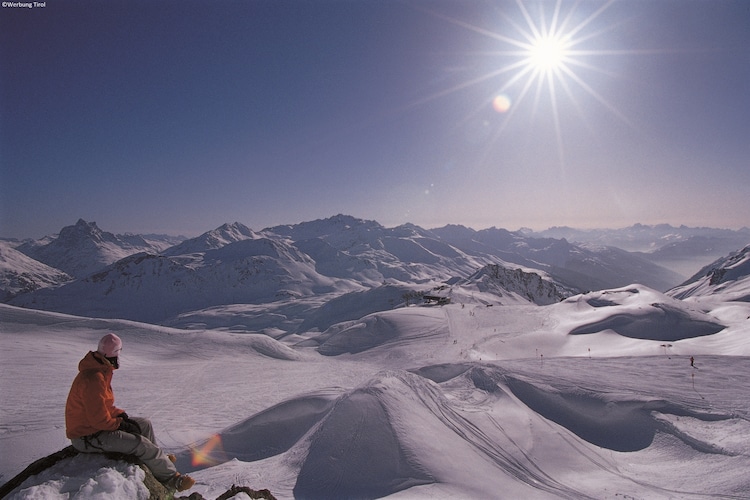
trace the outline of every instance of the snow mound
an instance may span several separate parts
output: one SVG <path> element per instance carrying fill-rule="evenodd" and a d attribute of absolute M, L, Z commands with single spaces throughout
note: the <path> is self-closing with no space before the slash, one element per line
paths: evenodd
<path fill-rule="evenodd" d="M 637 496 L 650 497 L 668 487 L 680 497 L 680 480 L 644 479 L 636 464 L 650 462 L 653 453 L 666 462 L 694 457 L 708 467 L 689 480 L 693 492 L 748 491 L 747 479 L 730 472 L 747 463 L 747 422 L 731 408 L 732 404 L 697 405 L 689 387 L 657 397 L 647 395 L 659 382 L 632 392 L 601 391 L 609 381 L 620 380 L 628 368 L 628 360 L 608 361 L 613 366 L 601 366 L 600 386 L 591 392 L 569 378 L 588 360 L 558 360 L 553 374 L 525 372 L 522 362 L 491 364 L 465 363 L 428 366 L 413 371 L 385 370 L 352 391 L 309 394 L 283 402 L 220 433 L 220 439 L 199 444 L 196 448 L 210 450 L 202 468 L 232 460 L 261 461 L 282 453 L 284 466 L 294 468 L 296 480 L 292 492 L 295 498 L 433 498 L 485 498 L 500 490 L 511 498 L 585 498 L 603 495 L 602 484 L 611 492 L 625 491 Z M 627 453 L 631 466 L 623 469 L 613 457 L 618 453 Z M 723 401 L 723 389 L 717 385 L 710 388 L 714 402 Z M 733 441 L 725 437 L 727 429 L 739 434 Z M 186 461 L 192 454 L 185 452 L 179 460 Z M 660 357 L 652 362 L 665 369 Z"/>
<path fill-rule="evenodd" d="M 136 465 L 108 458 L 101 454 L 78 454 L 71 458 L 62 460 L 52 467 L 28 479 L 18 487 L 6 498 L 12 500 L 101 500 L 117 498 L 124 499 L 149 500 L 150 494 L 144 482 L 145 478 L 145 471 Z"/>
<path fill-rule="evenodd" d="M 323 304 L 305 318 L 299 328 L 300 331 L 308 331 L 317 329 L 322 331 L 337 323 L 356 320 L 370 314 L 380 311 L 388 310 L 401 305 L 412 296 L 421 296 L 414 287 L 391 285 L 384 285 L 365 290 L 346 293 L 330 300 Z"/>
<path fill-rule="evenodd" d="M 257 352 L 265 356 L 279 360 L 297 360 L 302 357 L 299 353 L 290 347 L 264 334 L 238 334 L 250 347 Z"/>
<path fill-rule="evenodd" d="M 506 380 L 507 387 L 525 404 L 544 417 L 566 428 L 584 440 L 600 447 L 616 451 L 629 452 L 641 450 L 651 446 L 658 430 L 674 434 L 683 439 L 688 440 L 672 428 L 665 426 L 657 416 L 669 414 L 681 417 L 686 416 L 706 421 L 726 420 L 728 417 L 691 412 L 663 401 L 609 401 L 600 395 L 593 395 L 578 391 L 558 392 L 542 388 L 521 380 L 509 377 Z M 701 447 L 697 440 L 690 440 L 689 444 L 709 453 L 720 453 L 713 446 L 703 443 Z"/>
<path fill-rule="evenodd" d="M 190 472 L 236 459 L 248 462 L 260 460 L 286 452 L 295 444 L 330 411 L 340 393 L 329 391 L 323 391 L 298 397 L 282 402 L 228 428 L 207 440 L 192 444 L 188 450 L 177 455 L 177 466 L 180 471 Z"/>
<path fill-rule="evenodd" d="M 569 320 L 572 325 L 569 331 L 570 335 L 589 334 L 611 330 L 625 337 L 648 340 L 665 341 L 673 341 L 715 334 L 726 328 L 715 318 L 702 312 L 690 308 L 688 304 L 671 298 L 661 293 L 640 285 L 632 285 L 627 287 L 584 294 L 569 298 L 561 304 L 562 308 L 575 304 L 575 309 L 569 311 Z"/>
<path fill-rule="evenodd" d="M 294 490 L 294 498 L 379 498 L 417 485 L 431 483 L 435 480 L 427 473 L 402 444 L 396 426 L 382 400 L 382 392 L 388 388 L 376 382 L 353 391 L 339 399 L 333 409 L 310 437 L 308 452 L 300 470 Z"/>
<path fill-rule="evenodd" d="M 357 321 L 342 323 L 335 325 L 319 336 L 319 340 L 323 341 L 317 351 L 326 356 L 335 356 L 346 353 L 359 353 L 388 343 L 406 346 L 439 336 L 448 336 L 448 329 L 443 311 L 424 308 L 406 308 L 368 315 Z"/>

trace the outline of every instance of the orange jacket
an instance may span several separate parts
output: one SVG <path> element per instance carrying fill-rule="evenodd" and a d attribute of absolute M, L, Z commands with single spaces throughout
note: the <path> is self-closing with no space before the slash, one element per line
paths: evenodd
<path fill-rule="evenodd" d="M 67 399 L 65 411 L 66 429 L 66 434 L 69 439 L 75 439 L 101 431 L 116 431 L 123 419 L 116 417 L 124 412 L 114 405 L 114 396 L 111 386 L 111 381 L 114 368 L 100 353 L 91 351 L 79 363 L 79 372 L 73 382 Z"/>

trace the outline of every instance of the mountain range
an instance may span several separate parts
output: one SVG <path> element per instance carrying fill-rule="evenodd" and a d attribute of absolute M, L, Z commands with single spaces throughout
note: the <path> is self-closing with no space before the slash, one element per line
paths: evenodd
<path fill-rule="evenodd" d="M 750 242 L 750 228 L 745 227 L 736 230 L 701 227 L 674 226 L 667 224 L 650 225 L 636 224 L 630 227 L 619 229 L 599 229 L 583 230 L 566 227 L 555 227 L 539 232 L 524 229 L 523 234 L 536 237 L 564 238 L 578 245 L 601 245 L 617 247 L 630 252 L 636 252 L 648 260 L 679 273 L 687 277 L 693 274 L 696 269 L 743 247 Z"/>
<path fill-rule="evenodd" d="M 60 412 L 80 357 L 106 333 L 121 335 L 125 348 L 117 380 L 118 402 L 157 421 L 161 446 L 176 457 L 177 468 L 197 479 L 192 492 L 214 499 L 233 483 L 267 488 L 278 498 L 494 498 L 498 495 L 516 498 L 747 498 L 750 487 L 747 472 L 750 461 L 750 383 L 745 375 L 750 351 L 750 244 L 702 266 L 680 285 L 663 292 L 638 283 L 589 291 L 569 279 L 608 281 L 646 275 L 643 257 L 618 248 L 494 229 L 478 231 L 454 225 L 430 231 L 411 225 L 388 229 L 373 221 L 338 216 L 327 219 L 254 231 L 239 223 L 227 224 L 200 236 L 119 258 L 115 235 L 103 237 L 94 223 L 79 221 L 80 233 L 92 232 L 80 247 L 114 261 L 78 279 L 18 251 L 21 242 L 0 242 L 4 277 L 25 275 L 25 291 L 10 294 L 0 309 L 3 405 L 7 409 L 0 427 L 0 483 L 43 455 L 67 445 Z M 12 497 L 132 498 L 145 489 L 143 475 L 126 463 L 96 454 L 83 454 L 3 487 Z M 53 235 L 27 247 L 45 247 L 57 240 Z M 60 245 L 60 259 L 75 252 Z M 53 311 L 87 311 L 73 315 Z M 141 317 L 158 324 L 129 320 Z"/>
<path fill-rule="evenodd" d="M 750 232 L 637 225 L 621 231 L 587 232 L 558 228 L 539 233 L 492 228 L 480 230 L 454 225 L 429 230 L 408 224 L 389 229 L 374 221 L 339 214 L 330 218 L 254 231 L 241 223 L 225 224 L 194 238 L 153 235 L 118 235 L 101 230 L 95 223 L 81 220 L 42 240 L 12 243 L 5 240 L 0 248 L 0 283 L 5 302 L 17 306 L 106 318 L 119 318 L 178 326 L 199 325 L 206 314 L 214 316 L 236 304 L 245 306 L 244 320 L 237 323 L 236 314 L 230 314 L 235 328 L 266 331 L 280 328 L 278 335 L 289 335 L 314 323 L 315 311 L 329 302 L 345 301 L 359 305 L 341 309 L 371 312 L 399 304 L 442 287 L 444 294 L 492 292 L 495 304 L 523 301 L 544 305 L 581 292 L 620 287 L 636 282 L 663 292 L 685 281 L 685 276 L 656 263 L 679 244 L 684 258 L 706 261 L 706 245 L 692 252 L 686 250 L 699 238 L 709 239 L 716 247 L 750 239 Z M 651 253 L 633 252 L 604 243 L 630 240 L 630 248 L 652 248 Z M 586 240 L 579 244 L 569 242 L 567 237 Z"/>

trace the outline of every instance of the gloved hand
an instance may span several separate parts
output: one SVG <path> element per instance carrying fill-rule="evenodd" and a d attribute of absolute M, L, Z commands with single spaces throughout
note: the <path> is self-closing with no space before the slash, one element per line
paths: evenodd
<path fill-rule="evenodd" d="M 125 419 L 129 419 L 129 417 L 127 413 L 123 411 L 121 414 L 120 414 L 116 416 Z"/>
<path fill-rule="evenodd" d="M 141 434 L 141 429 L 137 422 L 131 419 L 127 418 L 123 418 L 123 419 L 118 428 L 118 430 L 126 432 L 133 434 Z"/>

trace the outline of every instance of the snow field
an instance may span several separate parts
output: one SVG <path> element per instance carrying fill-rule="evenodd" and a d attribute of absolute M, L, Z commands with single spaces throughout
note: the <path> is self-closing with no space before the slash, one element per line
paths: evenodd
<path fill-rule="evenodd" d="M 0 410 L 0 447 L 14 452 L 3 455 L 0 472 L 5 482 L 31 461 L 65 446 L 62 408 L 78 362 L 105 332 L 113 331 L 124 339 L 122 365 L 113 382 L 118 404 L 132 414 L 151 418 L 161 446 L 179 455 L 178 465 L 198 480 L 194 490 L 212 499 L 234 482 L 271 490 L 278 498 L 321 498 L 326 491 L 335 497 L 454 498 L 522 497 L 527 498 L 668 498 L 749 497 L 750 429 L 749 303 L 695 301 L 676 306 L 676 316 L 698 317 L 727 326 L 719 333 L 679 338 L 679 323 L 654 304 L 672 303 L 649 289 L 625 287 L 603 296 L 590 294 L 549 306 L 488 306 L 481 302 L 456 302 L 444 307 L 411 307 L 373 314 L 332 328 L 279 341 L 263 336 L 207 329 L 187 331 L 125 321 L 89 319 L 0 306 L 0 337 L 3 371 L 0 388 L 5 402 Z M 104 464 L 105 475 L 92 479 L 88 465 L 76 471 L 53 470 L 23 486 L 24 496 L 79 489 L 69 498 L 95 498 L 91 492 L 109 488 L 115 473 L 128 483 L 129 473 Z M 645 310 L 649 339 L 619 334 L 620 320 L 641 321 Z M 573 329 L 604 322 L 610 329 L 571 335 Z M 311 346 L 320 343 L 330 351 L 324 357 Z M 203 463 L 194 463 L 195 450 L 203 450 Z M 690 368 L 689 356 L 696 356 L 696 368 Z"/>

